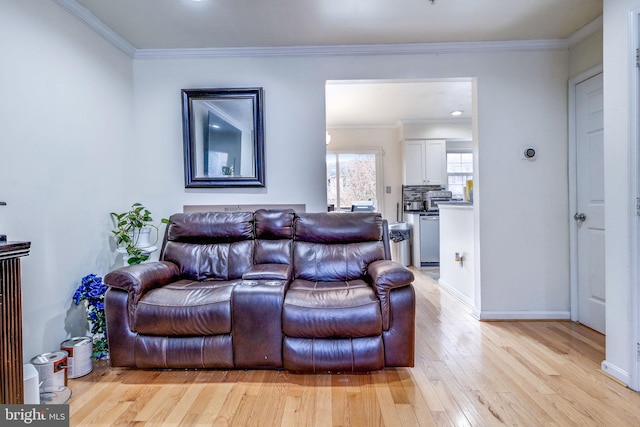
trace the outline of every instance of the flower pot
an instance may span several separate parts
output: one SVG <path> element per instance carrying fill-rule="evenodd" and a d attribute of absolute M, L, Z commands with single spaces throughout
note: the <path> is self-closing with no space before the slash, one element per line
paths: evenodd
<path fill-rule="evenodd" d="M 133 236 L 133 241 L 136 242 L 135 246 L 142 249 L 152 246 L 156 242 L 151 243 L 150 239 L 151 227 L 144 227 L 139 230 L 135 230 Z M 157 235 L 155 239 L 157 241 Z"/>

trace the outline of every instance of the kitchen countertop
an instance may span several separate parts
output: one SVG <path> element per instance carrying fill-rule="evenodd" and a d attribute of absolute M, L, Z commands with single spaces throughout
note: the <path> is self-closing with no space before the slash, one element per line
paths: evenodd
<path fill-rule="evenodd" d="M 459 201 L 451 201 L 449 202 L 442 202 L 438 203 L 438 205 L 440 209 L 453 208 L 473 208 L 473 202 Z"/>

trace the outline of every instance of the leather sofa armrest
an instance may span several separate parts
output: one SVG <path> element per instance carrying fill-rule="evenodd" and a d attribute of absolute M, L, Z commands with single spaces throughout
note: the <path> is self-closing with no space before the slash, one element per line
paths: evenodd
<path fill-rule="evenodd" d="M 371 263 L 368 267 L 368 275 L 370 276 L 373 287 L 377 295 L 380 300 L 381 306 L 383 325 L 383 329 L 388 330 L 390 326 L 390 309 L 389 294 L 392 289 L 408 285 L 412 283 L 414 279 L 414 273 L 406 267 L 396 262 L 388 260 L 379 260 Z"/>
<path fill-rule="evenodd" d="M 115 270 L 107 274 L 104 279 L 105 284 L 109 286 L 121 289 L 128 291 L 132 299 L 131 304 L 136 305 L 140 298 L 149 290 L 163 286 L 175 280 L 179 275 L 179 270 L 178 266 L 170 262 L 162 261 L 153 262 L 124 267 Z"/>
<path fill-rule="evenodd" d="M 268 263 L 266 264 L 256 264 L 250 267 L 241 277 L 245 280 L 260 280 L 264 279 L 273 280 L 290 280 L 292 276 L 292 267 L 288 264 L 282 264 Z"/>

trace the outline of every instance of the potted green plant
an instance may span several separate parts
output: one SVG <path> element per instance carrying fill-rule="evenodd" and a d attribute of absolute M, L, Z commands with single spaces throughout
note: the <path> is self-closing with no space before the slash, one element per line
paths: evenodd
<path fill-rule="evenodd" d="M 117 246 L 126 251 L 127 263 L 131 265 L 139 264 L 149 259 L 150 252 L 147 248 L 151 247 L 157 240 L 158 236 L 158 227 L 154 225 L 151 213 L 146 207 L 139 203 L 134 203 L 129 211 L 120 213 L 112 212 L 110 214 L 116 227 L 112 232 Z M 156 230 L 156 237 L 153 243 L 150 242 L 149 236 L 152 229 Z M 162 218 L 161 223 L 166 223 L 169 221 Z"/>

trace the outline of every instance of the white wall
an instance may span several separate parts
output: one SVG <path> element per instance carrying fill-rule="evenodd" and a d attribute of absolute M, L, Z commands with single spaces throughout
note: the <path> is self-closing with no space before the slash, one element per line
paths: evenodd
<path fill-rule="evenodd" d="M 141 197 L 152 209 L 165 215 L 181 211 L 184 205 L 219 204 L 288 204 L 305 203 L 308 211 L 326 211 L 325 180 L 325 135 L 324 80 L 312 75 L 313 65 L 302 62 L 296 69 L 299 74 L 290 69 L 289 61 L 281 58 L 224 58 L 215 60 L 203 59 L 181 60 L 138 60 L 134 62 L 135 88 L 135 145 L 140 158 L 138 171 L 150 184 L 140 189 Z M 264 86 L 266 188 L 230 189 L 184 189 L 182 124 L 180 91 L 184 88 L 251 87 Z M 320 102 L 309 103 L 309 98 Z"/>
<path fill-rule="evenodd" d="M 29 0 L 0 0 L 0 51 L 3 57 L 0 72 L 0 198 L 9 204 L 0 208 L 0 231 L 10 239 L 32 241 L 31 256 L 22 259 L 24 357 L 27 361 L 36 354 L 59 349 L 60 342 L 72 335 L 84 334 L 82 312 L 72 309 L 71 298 L 82 277 L 88 273 L 104 274 L 114 266 L 108 238 L 111 225 L 108 212 L 126 207 L 131 197 L 126 181 L 132 130 L 132 61 L 51 1 Z"/>
<path fill-rule="evenodd" d="M 480 239 L 476 254 L 480 261 L 481 292 L 479 305 L 481 318 L 569 318 L 568 224 L 567 137 L 567 105 L 566 98 L 567 62 L 566 51 L 508 54 L 493 58 L 495 62 L 486 64 L 477 75 L 477 116 L 478 136 L 474 140 L 475 152 L 474 205 L 479 206 L 474 213 L 480 216 L 475 224 Z M 532 145 L 537 148 L 538 156 L 534 162 L 519 159 L 519 146 Z"/>
<path fill-rule="evenodd" d="M 603 60 L 603 31 L 600 29 L 589 36 L 569 49 L 569 76 L 571 77 L 576 76 L 585 71 L 598 65 L 601 65 Z"/>
<path fill-rule="evenodd" d="M 454 119 L 446 122 L 416 123 L 403 123 L 402 128 L 404 139 L 449 139 L 453 140 L 457 139 L 468 140 L 472 140 L 472 129 L 470 121 L 463 121 Z"/>
<path fill-rule="evenodd" d="M 140 189 L 140 199 L 164 215 L 181 210 L 183 204 L 238 203 L 306 203 L 308 211 L 321 211 L 326 208 L 325 179 L 325 116 L 324 93 L 326 80 L 385 79 L 477 78 L 476 86 L 478 95 L 476 114 L 478 134 L 473 143 L 480 163 L 474 195 L 479 211 L 479 233 L 481 253 L 482 309 L 487 317 L 511 316 L 569 317 L 567 138 L 567 103 L 568 51 L 548 51 L 344 57 L 275 57 L 136 60 L 134 64 L 136 132 L 134 139 L 139 153 L 147 156 L 140 161 L 139 173 L 151 184 Z M 183 178 L 180 89 L 203 87 L 241 87 L 261 85 L 265 89 L 266 149 L 266 189 L 230 190 L 184 190 Z M 518 147 L 525 144 L 535 144 L 540 157 L 534 163 L 518 160 Z"/>
<path fill-rule="evenodd" d="M 632 174 L 629 154 L 635 141 L 630 141 L 629 134 L 630 117 L 629 113 L 631 89 L 630 82 L 630 70 L 633 69 L 632 60 L 634 56 L 633 47 L 628 38 L 628 12 L 635 7 L 640 10 L 640 2 L 632 0 L 604 0 L 604 115 L 605 211 L 605 225 L 607 236 L 605 243 L 606 293 L 606 362 L 603 366 L 620 379 L 627 382 L 630 372 L 635 339 L 632 320 L 634 315 L 632 308 L 633 287 L 638 287 L 637 283 L 632 283 L 631 264 L 630 253 L 636 238 L 631 233 L 631 221 L 635 221 L 634 206 L 633 182 L 636 178 Z"/>
<path fill-rule="evenodd" d="M 473 206 L 440 205 L 440 276 L 438 282 L 441 286 L 466 304 L 476 312 L 475 302 L 476 298 L 475 291 L 475 268 L 474 243 L 473 239 L 474 229 Z M 456 252 L 462 257 L 462 265 L 455 257 Z"/>

